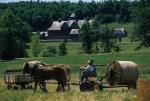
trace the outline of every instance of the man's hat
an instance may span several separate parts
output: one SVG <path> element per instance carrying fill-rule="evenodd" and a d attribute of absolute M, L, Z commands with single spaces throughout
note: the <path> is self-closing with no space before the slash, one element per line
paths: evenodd
<path fill-rule="evenodd" d="M 90 59 L 88 62 L 89 63 L 91 63 Z"/>

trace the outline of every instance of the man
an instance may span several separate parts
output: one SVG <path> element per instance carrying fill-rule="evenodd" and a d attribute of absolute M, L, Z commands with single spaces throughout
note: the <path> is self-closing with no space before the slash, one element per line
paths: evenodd
<path fill-rule="evenodd" d="M 94 61 L 93 60 L 89 60 L 91 61 L 88 61 L 88 65 L 85 69 L 85 70 L 82 75 L 81 77 L 81 81 L 83 81 L 85 78 L 87 81 L 88 76 L 92 76 L 90 75 L 95 76 L 96 76 L 96 69 L 94 65 Z"/>

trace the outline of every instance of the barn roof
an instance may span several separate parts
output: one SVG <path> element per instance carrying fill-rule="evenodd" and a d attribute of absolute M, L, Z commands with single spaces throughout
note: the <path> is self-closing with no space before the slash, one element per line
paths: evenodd
<path fill-rule="evenodd" d="M 78 20 L 79 29 L 80 28 L 81 28 L 85 21 L 86 20 Z"/>
<path fill-rule="evenodd" d="M 54 21 L 51 26 L 51 27 L 47 29 L 49 30 L 61 30 L 61 27 L 62 23 L 58 21 Z"/>
<path fill-rule="evenodd" d="M 69 20 L 68 23 L 69 27 L 75 22 L 77 21 L 75 20 Z"/>
<path fill-rule="evenodd" d="M 68 27 L 68 21 L 60 21 L 62 22 L 58 21 L 54 21 L 51 26 L 51 27 L 47 29 L 49 30 L 61 30 L 62 26 L 64 28 Z"/>
<path fill-rule="evenodd" d="M 72 29 L 69 34 L 79 34 L 79 29 Z"/>
<path fill-rule="evenodd" d="M 73 13 L 69 16 L 72 17 L 76 17 L 75 13 Z"/>
<path fill-rule="evenodd" d="M 85 18 L 84 20 L 78 20 L 78 23 L 80 29 L 82 26 L 86 21 Z M 88 23 L 92 25 L 93 21 L 91 18 L 88 22 L 90 22 Z"/>
<path fill-rule="evenodd" d="M 68 26 L 72 29 L 80 28 L 79 27 L 78 22 L 75 20 L 69 20 L 68 22 Z"/>
<path fill-rule="evenodd" d="M 68 21 L 61 21 L 61 25 L 62 23 L 61 28 L 61 29 L 65 29 L 69 28 Z"/>

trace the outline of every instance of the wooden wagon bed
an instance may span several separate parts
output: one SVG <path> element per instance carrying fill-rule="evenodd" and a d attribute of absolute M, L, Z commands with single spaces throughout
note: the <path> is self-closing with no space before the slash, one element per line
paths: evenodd
<path fill-rule="evenodd" d="M 23 69 L 12 69 L 10 70 L 6 70 L 4 74 L 4 81 L 6 85 L 7 83 L 7 87 L 8 89 L 13 88 L 26 88 L 27 85 L 29 87 L 30 83 L 34 82 L 33 81 L 33 78 L 29 75 L 23 75 L 22 70 Z"/>

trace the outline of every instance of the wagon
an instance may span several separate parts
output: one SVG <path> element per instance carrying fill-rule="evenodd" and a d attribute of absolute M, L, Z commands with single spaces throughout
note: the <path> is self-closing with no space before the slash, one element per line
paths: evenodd
<path fill-rule="evenodd" d="M 7 86 L 8 89 L 13 88 L 17 88 L 17 89 L 21 88 L 22 89 L 27 88 L 31 88 L 32 87 L 31 84 L 33 82 L 33 78 L 29 75 L 25 75 L 22 73 L 22 69 L 12 69 L 10 70 L 6 70 L 4 74 L 4 81 Z"/>

